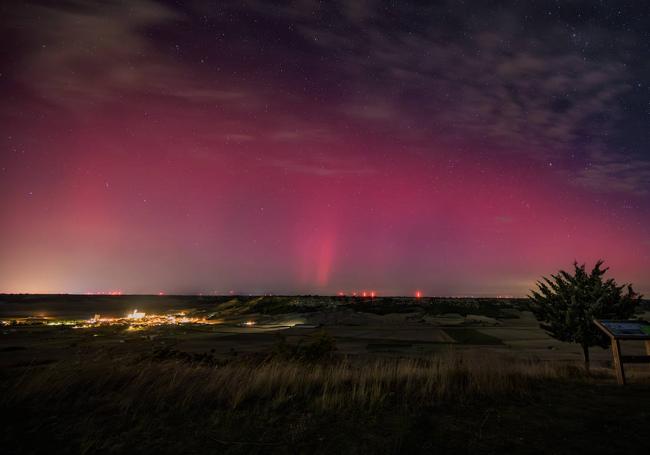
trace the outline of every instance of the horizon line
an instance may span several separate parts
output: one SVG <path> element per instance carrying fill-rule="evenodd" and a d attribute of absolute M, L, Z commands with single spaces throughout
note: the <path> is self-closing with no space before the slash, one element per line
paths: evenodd
<path fill-rule="evenodd" d="M 200 293 L 115 293 L 108 292 L 88 293 L 62 292 L 37 293 L 32 292 L 0 292 L 0 296 L 75 296 L 98 297 L 127 297 L 131 296 L 152 297 L 321 297 L 344 298 L 376 299 L 381 298 L 412 298 L 414 299 L 425 298 L 517 298 L 525 299 L 529 296 L 521 296 L 505 294 L 503 295 L 425 295 L 383 294 L 379 295 L 343 294 L 325 294 L 297 293 L 293 294 L 287 293 L 240 293 L 224 294 Z"/>

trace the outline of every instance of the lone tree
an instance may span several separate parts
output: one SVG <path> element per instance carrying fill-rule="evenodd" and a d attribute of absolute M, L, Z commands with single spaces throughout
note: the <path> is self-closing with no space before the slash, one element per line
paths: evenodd
<path fill-rule="evenodd" d="M 630 284 L 618 285 L 613 278 L 603 280 L 608 268 L 602 268 L 603 261 L 599 260 L 588 274 L 585 265 L 574 262 L 574 274 L 562 270 L 548 278 L 544 277 L 536 283 L 538 290 L 531 290 L 530 299 L 533 313 L 541 323 L 540 327 L 547 331 L 551 336 L 561 341 L 581 344 L 584 355 L 585 370 L 589 370 L 589 346 L 608 347 L 608 339 L 593 323 L 593 319 L 626 319 L 631 317 L 642 296 L 635 293 Z"/>

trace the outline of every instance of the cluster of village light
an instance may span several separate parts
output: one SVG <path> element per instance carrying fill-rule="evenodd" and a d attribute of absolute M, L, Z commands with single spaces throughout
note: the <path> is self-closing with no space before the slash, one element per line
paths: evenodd
<path fill-rule="evenodd" d="M 203 318 L 189 317 L 183 312 L 172 314 L 149 314 L 135 310 L 122 318 L 103 317 L 98 313 L 92 318 L 80 324 L 73 325 L 73 328 L 90 328 L 105 325 L 129 325 L 129 328 L 141 328 L 155 326 L 185 324 L 217 324 L 222 322 L 219 320 L 212 320 Z"/>
<path fill-rule="evenodd" d="M 47 317 L 37 317 L 19 318 L 12 320 L 2 320 L 0 323 L 5 326 L 14 325 L 25 325 L 42 324 L 50 326 L 70 326 L 76 329 L 91 328 L 112 325 L 128 326 L 128 328 L 142 328 L 156 326 L 187 324 L 219 324 L 223 322 L 222 320 L 191 317 L 187 316 L 185 312 L 180 312 L 172 314 L 149 314 L 135 310 L 123 317 L 102 317 L 99 313 L 87 320 L 58 320 Z M 250 327 L 256 323 L 250 321 L 245 324 Z"/>

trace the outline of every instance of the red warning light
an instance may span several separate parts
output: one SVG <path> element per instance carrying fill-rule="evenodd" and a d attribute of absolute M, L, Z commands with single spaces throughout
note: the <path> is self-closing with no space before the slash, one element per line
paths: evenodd
<path fill-rule="evenodd" d="M 416 291 L 415 293 L 415 297 L 419 299 L 420 298 L 422 297 L 422 292 L 420 291 Z"/>

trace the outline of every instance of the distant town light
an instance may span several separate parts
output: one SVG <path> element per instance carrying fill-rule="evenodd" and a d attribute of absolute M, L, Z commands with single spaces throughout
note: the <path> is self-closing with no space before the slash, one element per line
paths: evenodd
<path fill-rule="evenodd" d="M 146 315 L 146 313 L 142 312 L 138 312 L 138 310 L 136 308 L 133 312 L 128 315 L 128 318 L 131 319 L 144 319 Z"/>
<path fill-rule="evenodd" d="M 120 290 L 114 290 L 112 291 L 103 291 L 85 292 L 85 295 L 101 295 L 116 296 L 120 296 L 124 293 Z"/>

